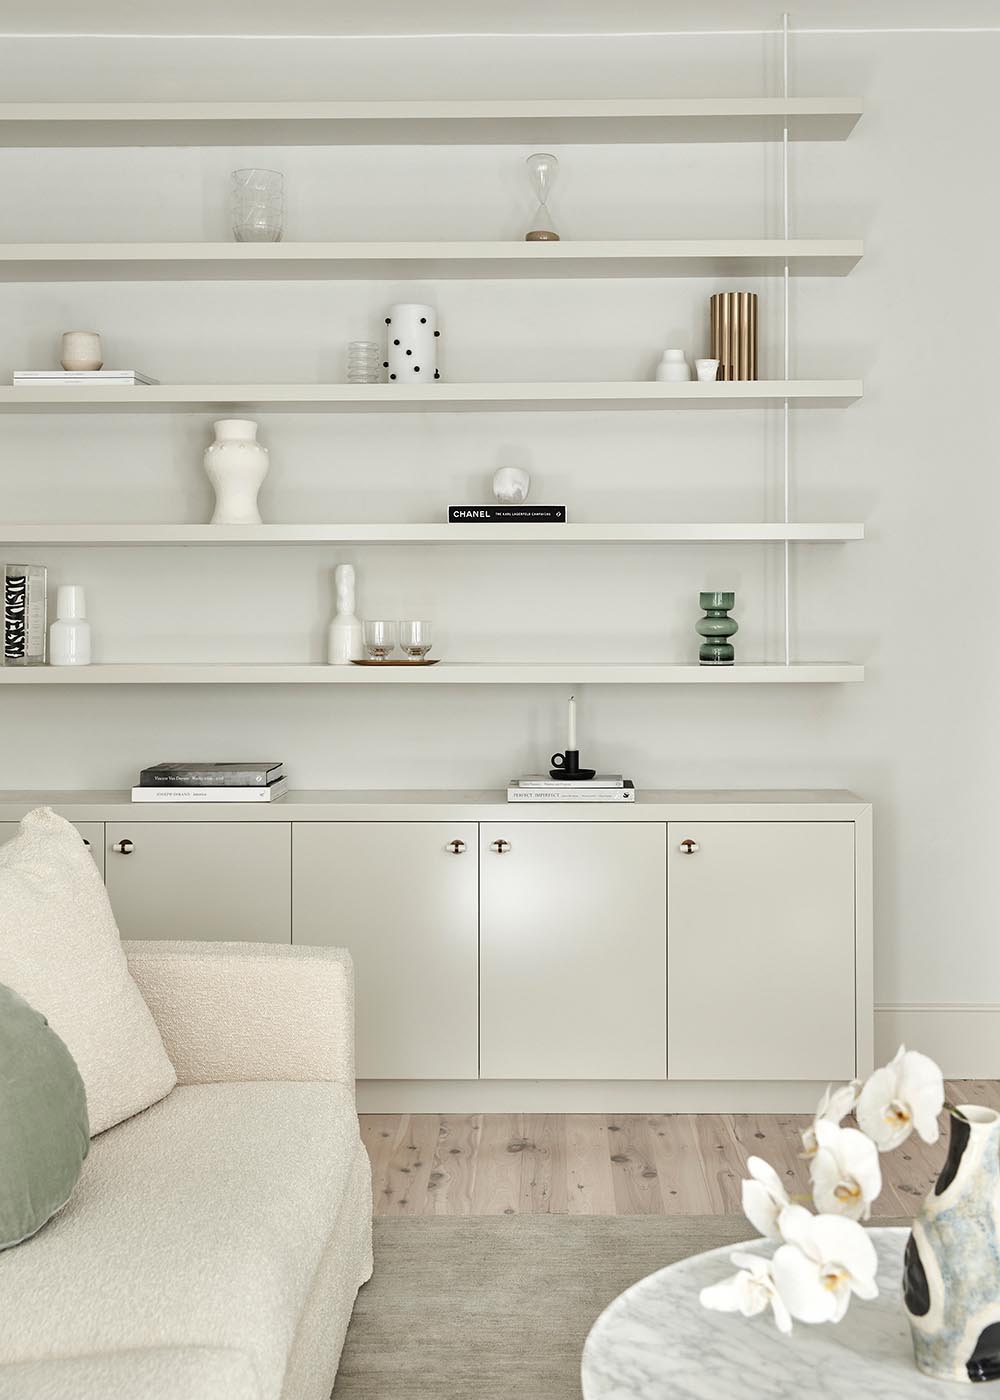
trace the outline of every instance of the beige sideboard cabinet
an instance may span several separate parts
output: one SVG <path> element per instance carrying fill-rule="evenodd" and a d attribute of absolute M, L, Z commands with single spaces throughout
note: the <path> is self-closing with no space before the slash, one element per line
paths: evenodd
<path fill-rule="evenodd" d="M 870 1071 L 872 1052 L 871 807 L 843 791 L 646 791 L 634 804 L 507 805 L 498 792 L 298 792 L 272 805 L 132 805 L 122 792 L 0 793 L 0 840 L 9 838 L 25 811 L 44 802 L 74 822 L 93 849 L 124 937 L 222 939 L 347 946 L 356 964 L 359 1101 L 362 1111 L 681 1111 L 810 1109 L 824 1084 Z"/>

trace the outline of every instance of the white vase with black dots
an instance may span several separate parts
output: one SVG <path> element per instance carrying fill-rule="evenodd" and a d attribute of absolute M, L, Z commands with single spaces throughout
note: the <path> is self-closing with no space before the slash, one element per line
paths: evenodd
<path fill-rule="evenodd" d="M 440 338 L 435 307 L 422 304 L 404 303 L 391 305 L 385 318 L 387 341 L 387 355 L 384 363 L 390 383 L 431 383 L 442 379 L 437 364 L 437 352 Z"/>

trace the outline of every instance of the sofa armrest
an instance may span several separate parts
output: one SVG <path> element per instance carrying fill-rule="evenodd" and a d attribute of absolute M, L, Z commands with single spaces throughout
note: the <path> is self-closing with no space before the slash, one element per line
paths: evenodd
<path fill-rule="evenodd" d="M 236 942 L 124 941 L 123 945 L 131 972 L 149 1006 L 181 1084 L 233 1081 L 337 1081 L 354 1090 L 354 1022 L 352 962 L 348 951 L 340 949 Z"/>

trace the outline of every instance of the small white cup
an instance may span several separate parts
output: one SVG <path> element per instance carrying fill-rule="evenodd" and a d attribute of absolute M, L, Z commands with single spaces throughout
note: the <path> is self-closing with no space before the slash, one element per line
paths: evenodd
<path fill-rule="evenodd" d="M 695 359 L 695 364 L 697 376 L 699 382 L 714 382 L 717 378 L 719 363 L 719 359 L 705 358 Z"/>
<path fill-rule="evenodd" d="M 103 361 L 100 334 L 90 331 L 67 331 L 61 337 L 61 365 L 65 371 L 96 371 L 102 367 Z"/>

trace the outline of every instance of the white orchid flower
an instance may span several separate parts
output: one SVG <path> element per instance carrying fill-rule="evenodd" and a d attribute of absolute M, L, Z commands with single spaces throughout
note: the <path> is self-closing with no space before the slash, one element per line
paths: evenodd
<path fill-rule="evenodd" d="M 761 1158 L 752 1155 L 746 1163 L 752 1179 L 743 1181 L 741 1195 L 743 1211 L 747 1218 L 763 1237 L 774 1240 L 782 1239 L 778 1223 L 781 1212 L 789 1205 L 789 1198 L 775 1170 Z"/>
<path fill-rule="evenodd" d="M 845 1314 L 852 1294 L 868 1300 L 878 1295 L 876 1281 L 877 1257 L 874 1245 L 863 1227 L 855 1221 L 835 1215 L 813 1215 L 801 1206 L 791 1205 L 781 1213 L 780 1226 L 785 1243 L 776 1252 L 772 1262 L 772 1275 L 779 1294 L 792 1317 L 807 1323 L 838 1322 Z"/>
<path fill-rule="evenodd" d="M 731 1257 L 731 1262 L 737 1265 L 740 1271 L 719 1283 L 702 1288 L 699 1299 L 704 1307 L 723 1312 L 739 1312 L 745 1317 L 757 1316 L 769 1307 L 773 1310 L 775 1323 L 781 1332 L 788 1333 L 793 1329 L 791 1317 L 775 1285 L 771 1267 L 771 1259 L 743 1252 L 735 1252 Z"/>
<path fill-rule="evenodd" d="M 855 1220 L 868 1220 L 872 1203 L 881 1192 L 882 1182 L 878 1151 L 871 1139 L 856 1129 L 842 1127 L 824 1119 L 818 1119 L 815 1125 L 818 1147 L 810 1162 L 810 1171 L 815 1205 L 818 1211 L 845 1216 Z"/>
<path fill-rule="evenodd" d="M 914 1128 L 925 1142 L 934 1143 L 939 1135 L 938 1119 L 944 1104 L 944 1088 L 941 1070 L 928 1056 L 901 1047 L 890 1064 L 875 1071 L 864 1086 L 859 1097 L 856 1114 L 860 1127 L 876 1144 L 880 1152 L 890 1151 L 904 1142 Z"/>
<path fill-rule="evenodd" d="M 855 1107 L 861 1088 L 860 1080 L 854 1080 L 835 1089 L 829 1084 L 817 1107 L 813 1123 L 802 1132 L 803 1151 L 802 1157 L 811 1158 L 817 1150 L 816 1124 L 820 1121 L 828 1121 L 838 1125 Z"/>

